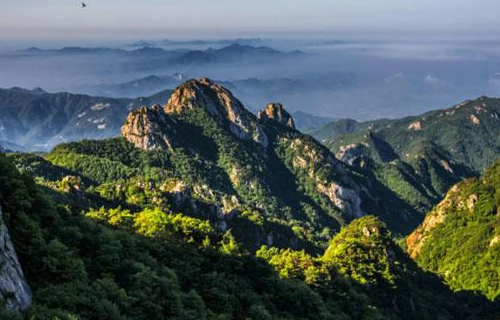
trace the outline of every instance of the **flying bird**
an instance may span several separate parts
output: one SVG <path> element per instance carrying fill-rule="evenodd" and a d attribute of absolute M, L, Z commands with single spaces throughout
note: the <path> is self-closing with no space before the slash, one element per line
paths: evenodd
<path fill-rule="evenodd" d="M 83 9 L 84 8 L 88 6 L 83 2 L 81 4 Z"/>

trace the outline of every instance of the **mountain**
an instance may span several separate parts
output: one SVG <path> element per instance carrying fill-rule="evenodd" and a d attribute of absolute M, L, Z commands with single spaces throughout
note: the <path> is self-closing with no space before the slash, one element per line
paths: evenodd
<path fill-rule="evenodd" d="M 305 132 L 313 136 L 318 140 L 323 142 L 327 142 L 339 136 L 357 133 L 368 130 L 372 131 L 381 126 L 387 123 L 391 123 L 393 121 L 384 119 L 363 122 L 359 122 L 353 119 L 338 119 L 325 124 L 321 124 L 314 126 L 310 126 Z"/>
<path fill-rule="evenodd" d="M 190 80 L 178 87 L 164 106 L 136 109 L 130 112 L 121 130 L 123 138 L 100 141 L 88 141 L 58 145 L 47 157 L 52 164 L 80 174 L 82 179 L 89 179 L 94 187 L 109 193 L 109 202 L 119 199 L 133 203 L 136 196 L 122 194 L 116 187 L 115 180 L 123 180 L 122 186 L 132 186 L 138 183 L 153 186 L 149 191 L 141 187 L 136 192 L 166 193 L 184 200 L 177 203 L 177 209 L 194 216 L 209 218 L 223 229 L 234 229 L 237 239 L 254 249 L 269 242 L 276 245 L 315 250 L 325 245 L 327 239 L 349 221 L 368 213 L 376 214 L 398 234 L 407 234 L 422 221 L 423 215 L 370 175 L 348 167 L 318 142 L 294 129 L 293 119 L 279 103 L 270 104 L 257 116 L 251 113 L 224 87 L 205 78 L 200 80 Z"/>
<path fill-rule="evenodd" d="M 31 90 L 13 88 L 11 89 L 0 89 L 0 140 L 4 140 L 2 144 L 9 149 L 22 151 L 27 150 L 46 150 L 61 142 L 79 140 L 86 138 L 98 139 L 112 137 L 118 135 L 122 123 L 131 109 L 144 105 L 149 105 L 166 102 L 170 92 L 164 91 L 149 97 L 133 99 L 117 99 L 66 93 L 47 93 L 39 89 Z"/>
<path fill-rule="evenodd" d="M 216 81 L 236 94 L 249 110 L 256 113 L 261 106 L 273 101 L 284 99 L 288 96 L 292 96 L 291 98 L 299 92 L 308 92 L 312 87 L 304 80 L 292 80 L 284 78 L 268 79 L 246 79 L 226 81 L 222 80 Z M 169 76 L 163 76 L 151 75 L 141 78 L 121 83 L 109 84 L 97 84 L 80 86 L 74 90 L 77 92 L 97 96 L 101 96 L 119 98 L 125 97 L 132 98 L 140 96 L 147 96 L 165 89 L 174 88 L 185 80 L 186 76 L 180 72 Z M 294 111 L 292 115 L 296 123 L 299 130 L 309 129 L 327 124 L 334 119 L 330 117 L 323 117 L 310 114 L 300 111 Z"/>
<path fill-rule="evenodd" d="M 398 194 L 404 200 L 410 203 L 421 212 L 426 212 L 441 200 L 451 186 L 465 178 L 473 177 L 484 171 L 500 155 L 499 125 L 500 99 L 481 97 L 474 100 L 466 101 L 448 109 L 432 111 L 422 115 L 392 120 L 379 120 L 361 123 L 351 120 L 337 121 L 309 133 L 321 140 L 343 161 L 373 173 L 380 182 Z"/>
<path fill-rule="evenodd" d="M 98 139 L 118 136 L 122 123 L 131 109 L 156 104 L 163 104 L 167 101 L 171 91 L 164 88 L 177 86 L 185 77 L 181 74 L 174 74 L 170 76 L 150 76 L 132 81 L 119 84 L 95 85 L 82 87 L 78 90 L 91 95 L 64 93 L 48 93 L 39 88 L 28 90 L 20 88 L 0 89 L 0 116 L 4 119 L 0 119 L 0 140 L 6 149 L 19 151 L 47 150 L 59 143 L 67 141 L 75 141 L 87 138 Z M 299 130 L 304 120 L 308 123 L 319 121 L 323 118 L 307 115 L 300 112 L 294 114 L 294 120 Z M 138 97 L 142 98 L 118 98 L 121 97 Z M 111 95 L 117 98 L 106 98 Z"/>
<path fill-rule="evenodd" d="M 326 117 L 314 115 L 298 110 L 294 112 L 293 111 L 292 116 L 298 129 L 307 133 L 308 133 L 308 129 L 313 128 L 319 127 L 327 124 L 335 120 L 331 117 Z"/>
<path fill-rule="evenodd" d="M 200 46 L 204 45 L 206 46 L 210 45 L 215 46 L 226 46 L 234 44 L 245 45 L 257 45 L 263 42 L 263 40 L 258 38 L 239 38 L 235 39 L 231 39 L 211 40 L 174 40 L 166 39 L 162 40 L 159 44 L 165 46 Z"/>
<path fill-rule="evenodd" d="M 151 42 L 147 41 L 141 39 L 135 42 L 128 44 L 125 45 L 125 47 L 135 47 L 133 48 L 142 47 L 152 47 L 155 45 Z"/>
<path fill-rule="evenodd" d="M 266 77 L 258 78 L 254 77 L 239 79 L 228 81 L 220 81 L 220 83 L 229 89 L 241 99 L 250 110 L 257 111 L 261 106 L 273 101 L 279 101 L 288 106 L 289 110 L 299 111 L 298 114 L 291 113 L 298 118 L 305 117 L 301 112 L 315 112 L 320 109 L 317 105 L 328 105 L 324 98 L 318 99 L 316 97 L 324 97 L 327 93 L 338 90 L 344 89 L 355 84 L 356 79 L 353 75 L 340 72 L 330 72 L 326 74 L 310 75 L 290 78 L 286 77 Z M 317 125 L 327 124 L 330 121 L 323 121 L 319 119 L 313 119 L 309 116 L 307 121 L 321 122 Z M 288 57 L 301 57 L 301 54 L 289 54 L 280 58 L 280 59 Z M 300 123 L 300 119 L 296 119 L 299 128 L 306 128 Z M 323 112 L 328 112 L 331 108 L 325 107 Z"/>
<path fill-rule="evenodd" d="M 432 111 L 416 116 L 393 120 L 385 120 L 375 121 L 375 127 L 368 129 L 388 143 L 403 160 L 414 158 L 413 150 L 422 143 L 432 143 L 444 151 L 459 164 L 467 166 L 475 172 L 480 173 L 489 167 L 495 160 L 500 150 L 500 142 L 498 138 L 500 117 L 500 99 L 481 97 L 477 99 L 465 101 L 448 109 Z M 361 142 L 367 130 L 365 129 L 348 135 L 326 138 L 325 144 L 336 151 L 342 145 Z M 372 122 L 361 124 L 361 130 L 366 125 L 370 126 Z"/>
<path fill-rule="evenodd" d="M 79 56 L 77 55 L 86 56 L 105 56 L 124 57 L 147 58 L 169 57 L 171 58 L 190 51 L 186 49 L 172 50 L 165 50 L 161 48 L 152 46 L 142 46 L 138 48 L 130 50 L 126 50 L 118 48 L 102 47 L 65 47 L 58 49 L 42 49 L 35 47 L 30 48 L 12 53 L 10 55 L 20 54 L 18 55 L 39 56 Z"/>
<path fill-rule="evenodd" d="M 111 84 L 89 85 L 79 88 L 78 91 L 89 95 L 109 97 L 120 98 L 133 98 L 143 96 L 148 96 L 170 88 L 175 88 L 184 80 L 185 76 L 183 74 L 177 73 L 170 76 L 162 76 L 152 75 L 138 79 L 116 84 Z"/>
<path fill-rule="evenodd" d="M 180 64 L 192 64 L 223 63 L 239 61 L 237 62 L 248 61 L 266 61 L 264 60 L 283 58 L 289 56 L 296 56 L 304 53 L 298 52 L 286 53 L 267 47 L 262 46 L 256 47 L 248 45 L 242 45 L 235 43 L 219 49 L 196 50 L 190 51 L 182 55 L 174 61 Z"/>
<path fill-rule="evenodd" d="M 206 79 L 189 81 L 175 90 L 169 102 L 163 109 L 157 108 L 152 110 L 142 109 L 131 113 L 122 131 L 124 138 L 138 146 L 149 146 L 145 149 L 165 149 L 175 152 L 177 148 L 188 149 L 195 154 L 189 156 L 206 160 L 210 172 L 215 160 L 216 167 L 227 175 L 224 179 L 236 192 L 235 196 L 240 197 L 245 201 L 250 200 L 248 204 L 282 220 L 309 221 L 302 227 L 310 230 L 305 233 L 317 234 L 326 227 L 336 229 L 342 224 L 368 212 L 379 213 L 397 232 L 407 232 L 420 221 L 421 215 L 414 212 L 413 208 L 401 202 L 399 197 L 393 195 L 370 176 L 349 170 L 329 152 L 313 139 L 294 130 L 293 118 L 278 104 L 271 104 L 256 117 L 245 109 L 241 103 L 225 88 Z M 397 211 L 390 208 L 389 202 L 399 203 L 400 207 Z M 382 203 L 381 198 L 386 198 L 386 203 Z"/>
<path fill-rule="evenodd" d="M 69 55 L 86 54 L 84 55 L 113 54 L 117 55 L 120 54 L 125 54 L 127 51 L 119 49 L 104 47 L 66 47 L 59 49 L 43 49 L 35 47 L 30 47 L 30 48 L 16 52 L 16 54 L 27 55 Z"/>
<path fill-rule="evenodd" d="M 298 56 L 305 54 L 296 50 L 290 53 L 279 51 L 269 47 L 261 46 L 254 46 L 236 43 L 232 43 L 220 48 L 214 49 L 210 48 L 203 50 L 175 49 L 171 50 L 166 50 L 159 47 L 144 46 L 136 49 L 131 50 L 103 47 L 66 47 L 59 49 L 48 49 L 32 48 L 8 54 L 12 56 L 55 56 L 60 57 L 65 56 L 70 57 L 75 56 L 100 57 L 107 56 L 117 59 L 121 59 L 124 67 L 130 65 L 131 59 L 136 64 L 142 60 L 141 68 L 163 67 L 167 64 L 176 64 L 183 65 L 250 61 L 263 61 L 274 59 Z"/>
<path fill-rule="evenodd" d="M 472 290 L 479 291 L 490 299 L 495 299 L 499 297 L 500 293 L 498 265 L 500 264 L 500 219 L 498 214 L 500 175 L 500 162 L 498 161 L 479 178 L 474 178 L 460 183 L 451 188 L 444 199 L 428 214 L 423 222 L 406 240 L 408 253 L 413 257 L 422 268 L 440 274 L 452 288 L 459 291 L 464 290 Z"/>

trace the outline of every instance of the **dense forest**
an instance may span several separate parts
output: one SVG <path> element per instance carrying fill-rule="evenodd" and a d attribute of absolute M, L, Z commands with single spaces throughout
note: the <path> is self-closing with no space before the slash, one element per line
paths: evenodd
<path fill-rule="evenodd" d="M 496 299 L 500 296 L 499 270 L 498 266 L 500 254 L 500 221 L 499 217 L 500 199 L 500 162 L 497 161 L 482 177 L 465 181 L 451 189 L 444 200 L 431 212 L 423 223 L 407 240 L 409 252 L 423 268 L 441 275 L 451 287 L 457 290 L 478 290 L 490 299 Z"/>
<path fill-rule="evenodd" d="M 436 313 L 444 319 L 488 319 L 495 306 L 478 297 L 452 294 L 438 279 L 419 270 L 393 241 L 383 223 L 370 216 L 357 220 L 335 237 L 324 255 L 314 256 L 302 251 L 264 247 L 252 255 L 228 233 L 217 234 L 207 222 L 156 208 L 135 212 L 125 209 L 93 209 L 80 202 L 77 189 L 66 180 L 56 188 L 41 187 L 27 174 L 19 173 L 9 157 L 0 154 L 0 203 L 27 278 L 34 292 L 34 304 L 25 314 L 26 319 L 384 319 L 435 319 Z"/>

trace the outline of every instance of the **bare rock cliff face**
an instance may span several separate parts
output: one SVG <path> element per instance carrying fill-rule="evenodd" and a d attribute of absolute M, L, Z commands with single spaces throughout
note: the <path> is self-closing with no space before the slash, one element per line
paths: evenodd
<path fill-rule="evenodd" d="M 264 110 L 260 110 L 258 114 L 258 118 L 262 120 L 269 121 L 273 121 L 277 122 L 282 125 L 287 126 L 295 130 L 295 124 L 291 115 L 284 109 L 282 104 L 278 103 L 269 103 Z"/>
<path fill-rule="evenodd" d="M 16 252 L 14 248 L 7 228 L 3 222 L 2 217 L 2 211 L 0 207 L 0 301 L 4 302 L 7 310 L 17 313 L 26 309 L 31 305 L 32 297 L 32 293 L 23 273 L 21 266 L 18 260 Z"/>
<path fill-rule="evenodd" d="M 206 78 L 202 78 L 199 80 L 190 80 L 177 88 L 172 95 L 164 109 L 167 114 L 179 114 L 189 109 L 199 107 L 204 109 L 222 125 L 228 125 L 230 131 L 237 137 L 242 140 L 249 141 L 254 141 L 264 147 L 268 146 L 268 138 L 260 126 L 256 117 L 247 110 L 244 107 L 240 101 L 234 97 L 230 91 Z"/>
<path fill-rule="evenodd" d="M 133 111 L 129 114 L 124 124 L 121 129 L 121 133 L 124 138 L 133 144 L 138 148 L 145 150 L 154 150 L 170 148 L 173 146 L 175 133 L 174 124 L 173 120 L 164 113 L 163 109 L 159 106 L 155 106 L 151 108 L 144 107 Z"/>

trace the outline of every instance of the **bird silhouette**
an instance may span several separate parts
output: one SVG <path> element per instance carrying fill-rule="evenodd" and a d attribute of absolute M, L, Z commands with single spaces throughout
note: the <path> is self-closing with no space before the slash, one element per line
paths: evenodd
<path fill-rule="evenodd" d="M 84 8 L 88 6 L 83 2 L 81 4 L 83 9 Z"/>

